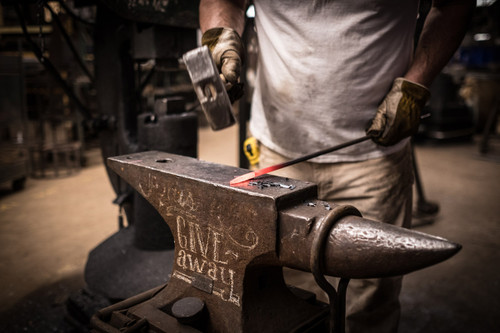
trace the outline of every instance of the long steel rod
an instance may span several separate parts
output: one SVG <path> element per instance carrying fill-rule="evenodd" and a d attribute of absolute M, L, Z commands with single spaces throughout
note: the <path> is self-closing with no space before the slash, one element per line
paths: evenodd
<path fill-rule="evenodd" d="M 308 160 L 321 155 L 325 154 L 348 147 L 362 142 L 371 139 L 371 136 L 365 134 L 365 136 L 331 147 L 306 155 L 300 157 L 295 159 L 274 165 L 250 172 L 241 176 L 237 177 L 230 181 L 230 185 L 234 185 L 268 173 L 282 168 Z"/>

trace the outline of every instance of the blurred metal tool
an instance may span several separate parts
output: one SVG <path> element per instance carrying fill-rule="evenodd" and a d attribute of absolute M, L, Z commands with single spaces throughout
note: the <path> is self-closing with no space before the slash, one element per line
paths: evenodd
<path fill-rule="evenodd" d="M 214 62 L 207 46 L 203 46 L 187 52 L 183 55 L 183 59 L 192 82 L 194 89 L 207 120 L 213 130 L 219 130 L 230 126 L 236 122 L 232 110 L 231 102 L 222 81 L 218 70 Z"/>

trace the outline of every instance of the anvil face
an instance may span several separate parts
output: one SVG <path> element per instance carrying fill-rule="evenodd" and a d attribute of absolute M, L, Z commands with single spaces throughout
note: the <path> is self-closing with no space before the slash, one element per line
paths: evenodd
<path fill-rule="evenodd" d="M 145 152 L 109 158 L 107 163 L 112 169 L 126 180 L 136 183 L 130 176 L 146 173 L 146 170 L 156 171 L 164 177 L 174 177 L 185 181 L 192 180 L 198 182 L 202 188 L 210 188 L 217 187 L 228 191 L 232 193 L 243 192 L 247 195 L 251 196 L 255 195 L 277 201 L 287 199 L 305 191 L 309 195 L 316 196 L 316 185 L 311 183 L 274 176 L 266 175 L 266 183 L 282 184 L 287 186 L 268 186 L 269 190 L 264 191 L 251 181 L 242 183 L 238 186 L 230 186 L 229 182 L 234 178 L 247 172 L 249 170 L 207 162 L 184 156 L 154 151 Z"/>

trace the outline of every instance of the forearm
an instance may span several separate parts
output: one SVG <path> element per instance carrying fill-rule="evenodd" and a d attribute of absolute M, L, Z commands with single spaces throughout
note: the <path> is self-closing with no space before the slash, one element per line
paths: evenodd
<path fill-rule="evenodd" d="M 434 0 L 433 5 L 425 21 L 412 64 L 404 77 L 409 80 L 423 85 L 429 87 L 434 79 L 447 63 L 461 43 L 474 9 L 475 4 L 475 0 Z"/>
<path fill-rule="evenodd" d="M 241 36 L 244 28 L 245 20 L 245 10 L 246 0 L 201 0 L 199 8 L 200 24 L 202 33 L 209 29 L 217 27 L 225 27 L 234 29 Z"/>

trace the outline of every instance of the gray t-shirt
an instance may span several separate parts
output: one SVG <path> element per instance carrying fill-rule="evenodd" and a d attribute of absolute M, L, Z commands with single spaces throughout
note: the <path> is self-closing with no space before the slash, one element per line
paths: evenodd
<path fill-rule="evenodd" d="M 303 1 L 287 0 L 283 1 L 255 0 L 256 15 L 255 19 L 260 51 L 250 125 L 250 130 L 255 137 L 269 148 L 290 158 L 294 158 L 363 136 L 368 123 L 373 117 L 379 104 L 390 89 L 394 79 L 405 74 L 412 57 L 414 31 L 418 9 L 418 0 L 343 0 Z M 369 141 L 311 160 L 320 163 L 367 160 L 395 152 L 404 146 L 406 140 L 386 149 Z"/>

